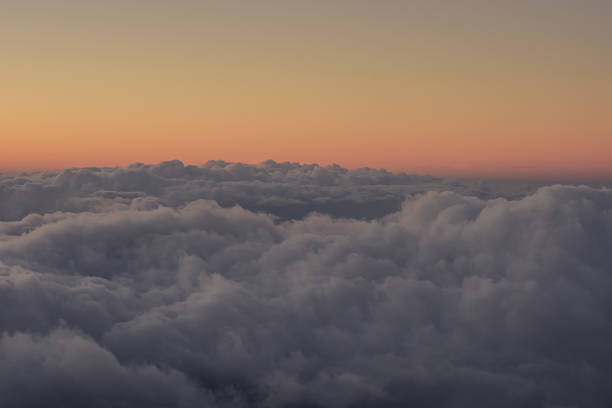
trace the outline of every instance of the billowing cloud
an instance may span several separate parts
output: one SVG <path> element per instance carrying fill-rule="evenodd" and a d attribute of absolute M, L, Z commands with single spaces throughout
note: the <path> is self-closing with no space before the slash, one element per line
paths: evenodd
<path fill-rule="evenodd" d="M 368 169 L 349 171 L 341 168 L 269 163 L 259 166 L 213 162 L 198 168 L 171 162 L 158 165 L 111 169 L 86 169 L 2 178 L 0 237 L 0 406 L 249 406 L 272 407 L 299 406 L 564 407 L 573 406 L 608 407 L 612 401 L 612 299 L 612 189 L 551 185 L 533 191 L 511 192 Z"/>
<path fill-rule="evenodd" d="M 224 207 L 238 205 L 251 211 L 271 213 L 284 220 L 302 218 L 313 211 L 337 217 L 371 219 L 380 217 L 399 210 L 407 194 L 451 190 L 484 198 L 500 196 L 516 198 L 534 190 L 534 186 L 522 184 L 518 188 L 511 186 L 492 189 L 484 182 L 447 181 L 427 176 L 411 175 L 367 168 L 348 170 L 336 165 L 329 166 L 307 165 L 269 161 L 256 165 L 210 161 L 202 166 L 186 166 L 178 160 L 153 165 L 135 164 L 125 168 L 89 168 L 65 170 L 61 172 L 5 177 L 0 176 L 0 221 L 16 221 L 32 213 L 100 211 L 128 206 L 147 207 L 158 205 L 177 207 L 198 199 L 214 200 Z"/>

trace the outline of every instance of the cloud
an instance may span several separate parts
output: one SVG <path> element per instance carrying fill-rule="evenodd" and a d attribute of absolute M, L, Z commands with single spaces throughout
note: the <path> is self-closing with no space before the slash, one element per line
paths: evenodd
<path fill-rule="evenodd" d="M 0 359 L 2 366 L 0 373 L 0 401 L 6 406 L 171 406 L 191 407 L 213 402 L 211 396 L 191 382 L 182 374 L 174 370 L 162 370 L 151 365 L 121 365 L 112 354 L 87 337 L 64 329 L 57 329 L 47 335 L 40 337 L 22 333 L 3 336 L 0 340 Z"/>
<path fill-rule="evenodd" d="M 491 191 L 485 199 L 468 194 L 471 185 L 450 186 L 442 180 L 421 179 L 374 170 L 348 171 L 340 168 L 268 163 L 258 166 L 212 162 L 197 168 L 174 162 L 153 166 L 138 165 L 122 169 L 75 170 L 51 175 L 31 175 L 4 179 L 4 191 L 10 191 L 0 231 L 0 406 L 273 406 L 421 406 L 444 407 L 492 406 L 507 407 L 577 406 L 606 407 L 612 400 L 612 359 L 608 350 L 612 337 L 612 189 L 554 185 L 523 193 L 516 199 L 500 198 L 508 192 Z M 403 198 L 395 212 L 385 208 L 378 216 L 338 217 L 333 206 L 315 207 L 321 201 L 358 210 L 363 202 L 372 205 L 380 191 Z M 300 190 L 305 209 L 323 208 L 327 211 L 302 211 L 292 219 L 272 204 L 256 208 L 264 200 L 286 199 Z M 10 206 L 20 188 L 40 197 L 30 201 L 29 216 L 16 217 L 24 208 Z M 223 188 L 232 199 L 221 204 L 206 195 Z M 58 199 L 50 205 L 40 198 L 49 194 Z M 251 210 L 232 205 L 248 202 Z"/>
<path fill-rule="evenodd" d="M 97 168 L 69 169 L 62 172 L 0 177 L 0 221 L 15 221 L 33 213 L 102 211 L 132 206 L 149 208 L 158 205 L 179 207 L 198 199 L 214 200 L 224 207 L 237 205 L 255 212 L 266 212 L 285 220 L 303 218 L 314 211 L 336 217 L 373 219 L 398 211 L 407 195 L 429 191 L 449 190 L 488 198 L 493 195 L 509 197 L 516 193 L 511 190 L 495 188 L 491 193 L 483 182 L 448 181 L 426 176 L 411 175 L 367 168 L 348 170 L 336 165 L 323 167 L 315 164 L 281 163 L 269 161 L 256 165 L 210 161 L 202 166 L 186 166 L 178 160 L 154 165 L 135 164 L 125 168 Z M 521 186 L 520 195 L 533 190 L 533 186 Z"/>

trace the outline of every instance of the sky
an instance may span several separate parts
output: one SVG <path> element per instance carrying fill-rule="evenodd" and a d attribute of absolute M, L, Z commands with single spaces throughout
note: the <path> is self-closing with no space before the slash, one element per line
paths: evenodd
<path fill-rule="evenodd" d="M 612 179 L 612 24 L 612 2 L 599 0 L 481 1 L 232 1 L 139 1 L 8 0 L 0 3 L 0 171 L 55 169 L 80 166 L 110 166 L 175 159 L 198 165 L 212 159 L 257 163 L 264 160 L 335 163 L 351 168 L 366 166 L 442 176 L 517 178 Z"/>

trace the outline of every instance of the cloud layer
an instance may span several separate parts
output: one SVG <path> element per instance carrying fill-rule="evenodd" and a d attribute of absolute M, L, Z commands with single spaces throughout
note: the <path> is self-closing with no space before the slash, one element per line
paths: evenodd
<path fill-rule="evenodd" d="M 133 205 L 140 207 L 159 205 L 178 207 L 198 199 L 214 200 L 224 207 L 238 205 L 251 211 L 271 213 L 283 220 L 302 218 L 312 212 L 324 213 L 335 217 L 372 219 L 398 211 L 407 194 L 451 189 L 457 192 L 487 198 L 500 196 L 515 198 L 536 190 L 533 185 L 523 184 L 516 186 L 491 186 L 483 182 L 448 181 L 426 176 L 411 175 L 367 168 L 348 170 L 338 166 L 301 165 L 297 163 L 267 161 L 259 165 L 210 161 L 202 166 L 186 166 L 178 160 L 153 165 L 135 164 L 125 168 L 84 168 L 53 172 L 0 177 L 0 221 L 12 221 L 21 219 L 31 213 L 100 211 Z"/>
<path fill-rule="evenodd" d="M 173 162 L 152 166 L 136 165 L 129 168 L 72 170 L 60 173 L 4 177 L 0 182 L 0 355 L 0 406 L 56 406 L 273 407 L 296 406 L 560 407 L 571 406 L 607 407 L 612 401 L 612 299 L 612 190 L 555 185 L 514 194 L 516 199 L 501 198 L 511 193 L 428 178 L 368 169 L 356 170 L 269 162 L 260 166 L 212 162 L 200 168 Z"/>

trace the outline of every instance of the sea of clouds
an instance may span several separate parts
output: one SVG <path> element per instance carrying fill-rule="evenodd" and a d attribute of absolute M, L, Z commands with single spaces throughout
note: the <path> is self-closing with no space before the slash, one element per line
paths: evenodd
<path fill-rule="evenodd" d="M 344 407 L 610 407 L 612 397 L 612 190 L 604 187 L 520 184 L 449 180 L 369 169 L 346 170 L 340 167 L 269 162 L 253 165 L 215 161 L 192 167 L 175 161 L 151 165 L 136 164 L 125 168 L 89 168 L 43 173 L 0 175 L 0 407 Z"/>

